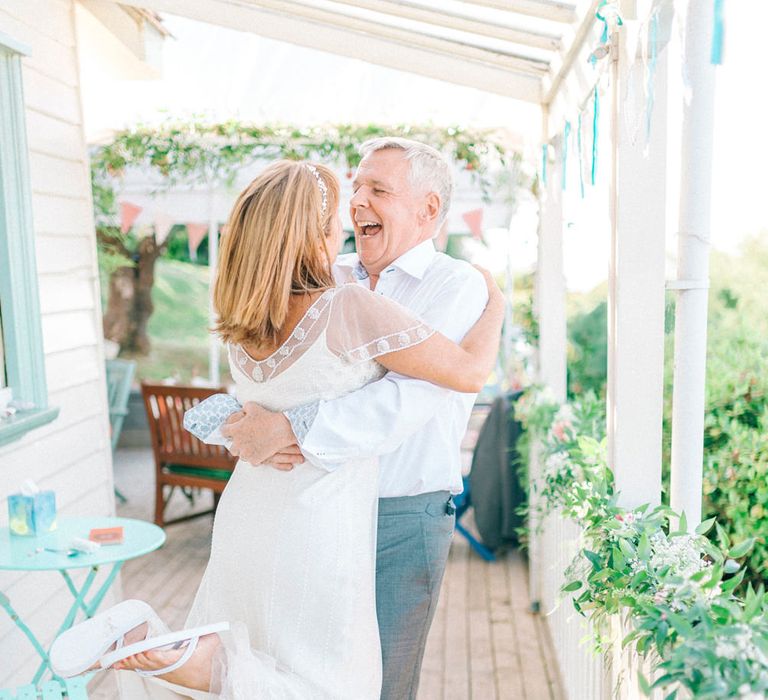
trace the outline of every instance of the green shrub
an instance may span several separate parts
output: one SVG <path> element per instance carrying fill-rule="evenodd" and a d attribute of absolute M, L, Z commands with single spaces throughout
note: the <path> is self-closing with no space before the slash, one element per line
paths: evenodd
<path fill-rule="evenodd" d="M 768 316 L 762 296 L 768 282 L 768 234 L 746 242 L 741 254 L 736 256 L 716 252 L 712 254 L 708 326 L 708 345 L 704 448 L 704 518 L 716 516 L 733 543 L 737 544 L 749 537 L 756 537 L 756 543 L 747 561 L 746 581 L 760 582 L 766 579 L 768 572 Z M 600 302 L 586 310 L 580 309 L 569 318 L 569 395 L 579 397 L 586 389 L 604 396 L 606 375 L 605 353 L 607 349 L 605 303 Z M 665 378 L 663 491 L 669 493 L 669 481 L 674 315 L 674 300 L 669 300 L 666 313 L 667 344 Z"/>

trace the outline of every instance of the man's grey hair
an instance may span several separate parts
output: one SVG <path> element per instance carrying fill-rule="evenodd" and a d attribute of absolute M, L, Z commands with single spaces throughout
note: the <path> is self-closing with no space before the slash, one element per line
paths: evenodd
<path fill-rule="evenodd" d="M 439 195 L 441 204 L 436 224 L 438 230 L 446 218 L 451 204 L 453 185 L 450 165 L 438 150 L 424 143 L 400 137 L 379 137 L 368 140 L 361 144 L 359 151 L 360 155 L 364 158 L 377 151 L 388 149 L 397 149 L 403 151 L 405 159 L 409 162 L 411 184 L 426 193 L 435 192 Z"/>

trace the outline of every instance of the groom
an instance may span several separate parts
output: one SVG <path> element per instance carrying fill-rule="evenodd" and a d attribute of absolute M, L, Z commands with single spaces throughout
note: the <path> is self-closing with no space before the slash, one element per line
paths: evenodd
<path fill-rule="evenodd" d="M 306 406 L 282 414 L 269 412 L 253 403 L 245 404 L 243 418 L 226 426 L 222 432 L 233 440 L 231 451 L 252 464 L 268 463 L 286 469 L 306 460 L 329 470 L 353 457 L 381 455 L 376 582 L 377 613 L 383 654 L 383 700 L 414 700 L 417 692 L 422 659 L 445 568 L 455 520 L 451 495 L 462 491 L 459 447 L 475 398 L 390 372 L 384 378 L 343 397 Z M 436 252 L 432 241 L 447 216 L 453 190 L 449 166 L 437 150 L 412 140 L 385 137 L 367 141 L 360 148 L 362 159 L 355 176 L 350 207 L 358 253 L 340 256 L 333 267 L 338 283 L 355 282 L 406 306 L 431 326 L 458 343 L 482 313 L 487 300 L 487 289 L 481 274 L 470 265 Z"/>

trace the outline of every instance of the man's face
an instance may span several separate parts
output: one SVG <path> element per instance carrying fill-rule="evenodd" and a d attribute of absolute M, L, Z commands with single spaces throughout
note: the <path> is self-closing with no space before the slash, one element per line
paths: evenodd
<path fill-rule="evenodd" d="M 409 178 L 409 165 L 402 150 L 391 148 L 376 151 L 363 159 L 358 168 L 353 184 L 353 195 L 350 201 L 350 212 L 354 227 L 358 255 L 369 274 L 377 275 L 391 263 L 423 240 L 431 236 L 434 223 L 427 200 L 436 196 L 414 191 Z"/>

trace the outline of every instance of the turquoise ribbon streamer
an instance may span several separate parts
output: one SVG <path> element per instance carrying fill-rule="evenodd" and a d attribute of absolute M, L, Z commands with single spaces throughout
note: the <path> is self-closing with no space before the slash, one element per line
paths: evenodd
<path fill-rule="evenodd" d="M 597 157 L 598 129 L 599 105 L 599 98 L 598 89 L 596 85 L 594 92 L 593 120 L 592 139 L 592 151 L 591 174 L 591 184 L 595 186 L 596 176 Z"/>
<path fill-rule="evenodd" d="M 715 65 L 722 65 L 722 55 L 724 39 L 724 27 L 723 16 L 724 0 L 714 0 L 714 24 L 711 55 L 711 63 Z"/>
<path fill-rule="evenodd" d="M 541 166 L 542 174 L 542 182 L 546 187 L 547 181 L 547 143 L 542 146 L 542 168 Z"/>
<path fill-rule="evenodd" d="M 565 121 L 565 126 L 563 140 L 563 150 L 562 173 L 562 189 L 565 190 L 567 186 L 567 167 L 568 145 L 569 138 L 571 129 L 571 125 L 569 121 Z"/>
<path fill-rule="evenodd" d="M 582 140 L 582 114 L 579 112 L 577 126 L 577 137 L 578 159 L 579 172 L 580 192 L 582 200 L 585 196 L 583 172 Z"/>
<path fill-rule="evenodd" d="M 597 19 L 603 22 L 603 28 L 600 39 L 600 44 L 606 44 L 609 36 L 609 29 L 607 20 L 600 11 L 604 7 L 608 5 L 608 0 L 602 0 L 597 9 L 595 15 Z M 616 15 L 616 21 L 618 26 L 623 25 L 623 21 L 618 13 Z M 589 61 L 594 68 L 597 61 L 596 57 L 592 55 L 589 60 Z"/>

